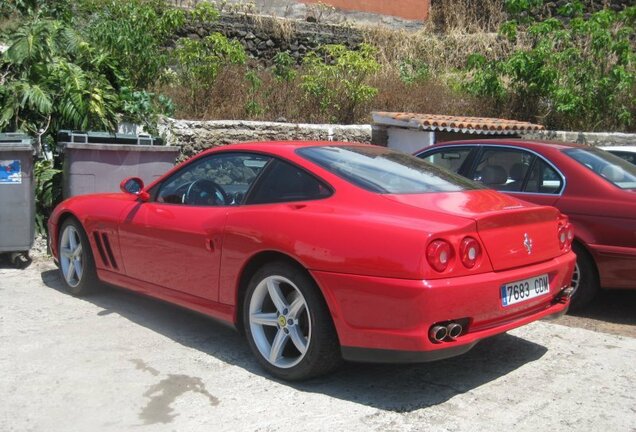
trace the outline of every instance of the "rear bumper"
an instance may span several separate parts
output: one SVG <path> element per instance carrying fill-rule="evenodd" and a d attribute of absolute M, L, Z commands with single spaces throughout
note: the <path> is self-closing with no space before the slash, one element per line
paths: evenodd
<path fill-rule="evenodd" d="M 569 301 L 565 307 L 551 308 L 546 310 L 546 314 L 537 317 L 533 315 L 529 321 L 525 322 L 515 322 L 508 326 L 499 327 L 488 332 L 472 333 L 473 341 L 455 344 L 428 351 L 417 351 L 391 350 L 343 346 L 341 350 L 344 359 L 349 361 L 375 363 L 416 363 L 436 361 L 461 355 L 467 352 L 471 349 L 482 339 L 498 334 L 541 318 L 557 318 L 565 314 L 569 306 Z"/>
<path fill-rule="evenodd" d="M 323 291 L 333 317 L 342 348 L 343 357 L 348 360 L 374 362 L 417 362 L 437 360 L 462 354 L 468 351 L 480 340 L 543 318 L 558 316 L 567 312 L 570 300 L 562 297 L 561 290 L 569 286 L 576 256 L 572 252 L 543 263 L 516 269 L 455 278 L 432 280 L 411 280 L 384 278 L 313 271 L 313 275 Z M 500 287 L 504 284 L 536 276 L 548 273 L 550 282 L 550 293 L 508 307 L 501 306 Z M 434 324 L 460 320 L 465 324 L 463 333 L 454 340 L 448 340 L 438 343 L 429 339 L 429 331 Z"/>

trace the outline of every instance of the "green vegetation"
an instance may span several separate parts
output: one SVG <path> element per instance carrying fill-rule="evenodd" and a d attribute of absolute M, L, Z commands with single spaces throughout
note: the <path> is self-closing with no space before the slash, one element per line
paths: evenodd
<path fill-rule="evenodd" d="M 179 41 L 173 53 L 174 57 L 177 61 L 175 69 L 177 82 L 187 90 L 190 102 L 190 108 L 195 116 L 199 115 L 200 110 L 209 100 L 210 93 L 219 74 L 224 67 L 231 64 L 244 64 L 247 56 L 241 44 L 237 41 L 230 41 L 220 33 L 214 33 L 201 40 L 184 38 Z"/>
<path fill-rule="evenodd" d="M 378 89 L 365 83 L 369 76 L 381 68 L 375 57 L 376 49 L 367 44 L 362 44 L 357 51 L 350 50 L 342 45 L 324 45 L 319 53 L 311 52 L 304 58 L 303 64 L 304 68 L 301 85 L 306 97 L 315 100 L 322 113 L 332 112 L 330 120 L 334 122 L 351 123 L 355 120 L 355 111 L 361 104 L 370 100 L 377 95 Z"/>
<path fill-rule="evenodd" d="M 35 135 L 40 143 L 62 128 L 111 130 L 123 120 L 141 124 L 152 132 L 160 114 L 189 118 L 243 118 L 273 120 L 283 117 L 289 121 L 354 123 L 367 121 L 371 109 L 508 117 L 543 123 L 549 128 L 562 129 L 636 131 L 635 6 L 617 12 L 607 9 L 590 15 L 579 1 L 556 4 L 539 0 L 447 0 L 444 7 L 432 10 L 432 19 L 423 30 L 413 33 L 368 28 L 363 31 L 367 42 L 352 50 L 342 45 L 325 45 L 299 59 L 286 52 L 277 53 L 269 68 L 248 56 L 240 43 L 217 33 L 178 39 L 178 29 L 219 19 L 219 12 L 211 2 L 201 2 L 188 13 L 162 0 L 17 0 L 0 5 L 0 40 L 10 48 L 0 56 L 0 130 L 21 130 Z"/>
<path fill-rule="evenodd" d="M 34 163 L 35 196 L 36 213 L 35 218 L 35 223 L 36 231 L 40 234 L 45 235 L 47 231 L 46 227 L 46 223 L 50 214 L 56 203 L 60 202 L 62 197 L 62 171 L 54 166 L 53 161 L 41 160 Z"/>
<path fill-rule="evenodd" d="M 619 13 L 609 10 L 599 11 L 586 20 L 582 17 L 580 8 L 572 5 L 566 12 L 573 16 L 568 25 L 554 18 L 532 24 L 523 30 L 529 46 L 515 50 L 503 58 L 491 60 L 480 54 L 474 54 L 468 59 L 469 79 L 465 86 L 467 90 L 479 96 L 485 96 L 498 103 L 508 100 L 518 114 L 525 117 L 538 116 L 549 127 L 558 127 L 565 124 L 574 129 L 589 130 L 622 130 L 633 126 L 633 111 L 636 104 L 635 86 L 636 82 L 636 55 L 633 44 L 635 33 L 636 8 L 632 7 Z M 510 22 L 503 26 L 501 34 L 514 42 L 520 35 L 518 23 Z"/>

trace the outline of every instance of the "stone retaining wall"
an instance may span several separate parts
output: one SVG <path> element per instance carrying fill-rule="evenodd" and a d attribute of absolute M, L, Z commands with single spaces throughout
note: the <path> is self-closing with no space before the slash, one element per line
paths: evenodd
<path fill-rule="evenodd" d="M 311 140 L 357 142 L 371 143 L 386 145 L 386 134 L 381 129 L 370 125 L 350 125 L 346 126 L 338 125 L 281 123 L 271 122 L 237 121 L 199 121 L 179 120 L 164 118 L 160 123 L 159 127 L 160 135 L 165 136 L 167 144 L 180 147 L 180 161 L 209 148 L 233 143 L 251 141 L 284 140 Z"/>
<path fill-rule="evenodd" d="M 159 124 L 160 134 L 165 137 L 167 145 L 178 146 L 180 150 L 180 161 L 208 148 L 240 142 L 278 140 L 305 140 L 359 142 L 387 146 L 386 130 L 381 127 L 369 125 L 349 125 L 305 124 L 233 120 L 205 121 L 178 120 L 164 117 Z M 554 131 L 541 131 L 523 136 L 528 139 L 550 140 L 586 144 L 595 146 L 608 145 L 636 145 L 636 134 Z"/>
<path fill-rule="evenodd" d="M 566 131 L 540 131 L 535 133 L 524 135 L 525 138 L 543 140 L 550 140 L 567 142 L 571 142 L 595 146 L 626 145 L 636 145 L 636 134 L 616 133 L 584 132 Z"/>
<path fill-rule="evenodd" d="M 262 16 L 239 14 L 222 14 L 220 21 L 184 27 L 177 32 L 176 37 L 202 38 L 213 32 L 218 32 L 229 38 L 239 40 L 249 55 L 269 65 L 276 54 L 282 51 L 287 51 L 299 62 L 306 53 L 315 50 L 321 45 L 330 44 L 342 44 L 351 49 L 360 45 L 363 41 L 363 36 L 360 30 L 351 27 L 276 18 L 269 16 Z"/>

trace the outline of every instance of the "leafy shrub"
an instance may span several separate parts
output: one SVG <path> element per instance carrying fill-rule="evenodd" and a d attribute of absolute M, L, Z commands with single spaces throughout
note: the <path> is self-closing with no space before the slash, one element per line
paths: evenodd
<path fill-rule="evenodd" d="M 183 38 L 179 40 L 173 54 L 176 61 L 176 73 L 178 83 L 185 87 L 189 93 L 191 107 L 196 117 L 201 108 L 206 105 L 211 90 L 221 69 L 230 64 L 244 64 L 247 57 L 245 50 L 237 40 L 231 41 L 221 33 L 213 33 L 201 40 Z"/>
<path fill-rule="evenodd" d="M 630 7 L 619 13 L 606 9 L 594 14 L 587 20 L 577 15 L 566 25 L 554 18 L 532 24 L 527 28 L 528 48 L 517 49 L 503 59 L 490 61 L 478 53 L 470 57 L 467 66 L 469 77 L 465 87 L 471 93 L 492 98 L 497 104 L 509 100 L 518 114 L 526 118 L 539 117 L 549 127 L 565 127 L 584 130 L 613 129 L 625 129 L 633 123 L 633 114 L 636 104 L 634 90 L 636 83 L 636 57 L 632 42 L 636 36 L 634 27 L 636 16 L 636 7 Z M 515 23 L 505 25 L 503 34 L 510 39 L 518 36 Z"/>
<path fill-rule="evenodd" d="M 77 22 L 87 29 L 86 35 L 90 42 L 106 50 L 115 61 L 118 67 L 118 72 L 135 88 L 145 89 L 154 84 L 167 64 L 168 59 L 166 46 L 175 31 L 185 24 L 185 15 L 182 10 L 170 7 L 162 0 L 99 0 L 85 2 L 87 17 L 79 21 L 86 21 L 85 23 Z M 200 12 L 196 17 L 209 15 L 209 13 Z"/>
<path fill-rule="evenodd" d="M 251 70 L 245 74 L 245 78 L 248 83 L 248 100 L 245 105 L 245 112 L 248 117 L 254 117 L 263 114 L 264 108 L 257 100 L 258 93 L 262 86 L 263 82 L 256 72 L 257 71 Z"/>
<path fill-rule="evenodd" d="M 115 67 L 106 54 L 88 45 L 82 37 L 68 26 L 59 21 L 35 18 L 26 21 L 12 34 L 7 51 L 0 58 L 0 69 L 4 70 L 5 83 L 0 89 L 0 129 L 21 130 L 40 137 L 50 129 L 55 130 L 62 127 L 79 129 L 98 128 L 112 129 L 116 121 L 117 94 L 114 88 L 117 84 Z"/>
<path fill-rule="evenodd" d="M 358 50 L 351 50 L 342 45 L 326 45 L 320 48 L 319 52 L 310 52 L 303 61 L 304 72 L 301 77 L 302 81 L 301 86 L 307 98 L 316 102 L 321 112 L 329 111 L 333 113 L 332 122 L 350 123 L 354 121 L 356 108 L 361 104 L 374 98 L 379 90 L 367 84 L 367 80 L 371 75 L 379 70 L 380 66 L 375 58 L 376 50 L 368 44 L 362 44 Z"/>
<path fill-rule="evenodd" d="M 46 224 L 51 211 L 57 203 L 61 201 L 62 195 L 62 189 L 61 185 L 62 179 L 62 171 L 54 167 L 53 162 L 46 160 L 41 160 L 34 163 L 35 198 L 36 210 L 35 221 L 36 231 L 40 234 L 46 234 Z"/>
<path fill-rule="evenodd" d="M 400 80 L 406 84 L 421 83 L 427 81 L 430 77 L 430 69 L 427 63 L 421 60 L 416 60 L 409 59 L 399 62 L 399 70 Z"/>

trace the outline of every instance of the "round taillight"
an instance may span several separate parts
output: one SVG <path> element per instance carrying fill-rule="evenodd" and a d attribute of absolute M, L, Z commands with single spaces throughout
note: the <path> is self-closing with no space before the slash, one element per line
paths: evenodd
<path fill-rule="evenodd" d="M 432 268 L 439 272 L 443 272 L 447 268 L 453 257 L 453 252 L 451 247 L 449 243 L 443 240 L 435 240 L 428 245 L 427 252 L 427 259 Z"/>
<path fill-rule="evenodd" d="M 479 260 L 481 256 L 481 247 L 478 241 L 471 237 L 467 237 L 462 240 L 460 247 L 460 254 L 461 260 L 463 264 L 466 268 L 472 268 L 476 265 Z"/>
<path fill-rule="evenodd" d="M 569 222 L 559 228 L 558 234 L 558 238 L 561 249 L 566 249 L 570 247 L 572 242 L 574 238 L 574 231 L 573 227 Z"/>

